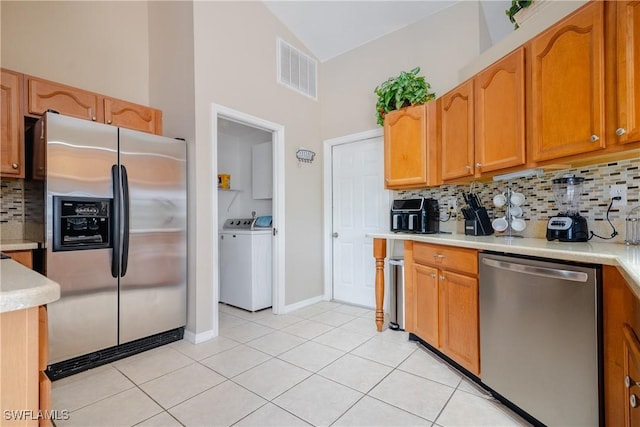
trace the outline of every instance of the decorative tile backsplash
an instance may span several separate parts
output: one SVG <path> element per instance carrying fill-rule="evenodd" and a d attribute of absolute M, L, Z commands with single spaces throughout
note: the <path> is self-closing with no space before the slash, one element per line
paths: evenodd
<path fill-rule="evenodd" d="M 16 179 L 3 179 L 0 182 L 0 223 L 24 223 L 24 180 Z"/>
<path fill-rule="evenodd" d="M 504 215 L 505 208 L 495 208 L 492 202 L 493 196 L 504 191 L 508 185 L 513 191 L 522 192 L 526 198 L 523 208 L 523 219 L 531 221 L 545 221 L 550 217 L 559 213 L 556 208 L 552 190 L 552 181 L 555 177 L 565 174 L 574 174 L 585 178 L 583 194 L 580 203 L 580 213 L 590 221 L 604 221 L 609 203 L 608 186 L 612 184 L 626 184 L 628 189 L 627 206 L 621 210 L 617 208 L 612 208 L 610 214 L 610 220 L 619 220 L 624 218 L 630 209 L 640 203 L 640 159 L 631 159 L 621 161 L 559 171 L 548 172 L 538 176 L 514 179 L 509 181 L 493 182 L 479 182 L 463 185 L 444 185 L 439 187 L 422 190 L 411 190 L 396 192 L 396 198 L 429 197 L 439 200 L 441 205 L 451 198 L 456 197 L 459 208 L 466 206 L 461 194 L 471 191 L 477 193 L 492 218 Z M 458 221 L 463 219 L 458 208 Z"/>

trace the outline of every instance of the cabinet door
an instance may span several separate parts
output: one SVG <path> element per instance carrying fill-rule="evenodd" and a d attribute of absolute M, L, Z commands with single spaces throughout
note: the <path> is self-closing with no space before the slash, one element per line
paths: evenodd
<path fill-rule="evenodd" d="M 161 135 L 162 133 L 162 115 L 160 111 L 149 107 L 113 98 L 104 98 L 104 107 L 105 123 L 120 127 Z"/>
<path fill-rule="evenodd" d="M 448 180 L 474 176 L 474 120 L 473 81 L 471 80 L 462 84 L 442 97 L 441 104 L 441 124 L 442 160 L 442 180 Z"/>
<path fill-rule="evenodd" d="M 603 77 L 604 63 L 603 2 L 593 2 L 549 29 L 531 41 L 531 110 L 529 115 L 531 119 L 532 151 L 533 160 L 540 161 L 560 158 L 566 156 L 590 152 L 604 148 L 604 81 Z"/>
<path fill-rule="evenodd" d="M 618 78 L 617 82 L 618 94 L 618 120 L 616 134 L 621 143 L 627 143 L 640 141 L 640 10 L 640 1 L 621 1 L 617 3 L 617 62 Z"/>
<path fill-rule="evenodd" d="M 20 107 L 22 88 L 22 75 L 8 70 L 1 70 L 1 92 L 0 119 L 1 123 L 0 156 L 0 175 L 4 177 L 24 178 L 24 142 L 23 131 L 24 125 Z"/>
<path fill-rule="evenodd" d="M 524 46 L 516 50 L 477 75 L 475 82 L 475 159 L 476 175 L 482 173 L 525 164 L 525 89 L 524 66 Z"/>
<path fill-rule="evenodd" d="M 103 112 L 101 104 L 101 97 L 96 94 L 76 88 L 32 77 L 28 77 L 28 112 L 32 114 L 42 115 L 49 109 L 54 110 L 61 114 L 73 117 L 95 121 L 103 122 Z"/>
<path fill-rule="evenodd" d="M 437 103 L 433 101 L 423 105 L 413 106 L 390 112 L 386 115 L 384 125 L 384 142 L 385 188 L 392 189 L 417 188 L 440 184 L 439 166 L 437 157 Z"/>
<path fill-rule="evenodd" d="M 625 386 L 627 387 L 625 407 L 625 421 L 624 425 L 629 427 L 634 426 L 640 426 L 640 343 L 636 335 L 633 330 L 629 325 L 625 324 L 623 328 L 624 341 L 623 342 L 623 365 L 625 382 Z"/>
<path fill-rule="evenodd" d="M 438 309 L 439 302 L 438 287 L 438 269 L 418 264 L 414 264 L 414 273 L 413 277 L 415 282 L 414 288 L 415 296 L 415 311 L 414 315 L 415 323 L 415 334 L 435 347 L 439 346 L 439 330 L 438 326 L 439 322 Z"/>
<path fill-rule="evenodd" d="M 479 375 L 480 371 L 479 360 L 479 327 L 478 296 L 478 282 L 476 278 L 449 272 L 441 271 L 439 277 L 440 290 L 439 294 L 440 318 L 440 349 L 447 355 L 474 374 Z"/>

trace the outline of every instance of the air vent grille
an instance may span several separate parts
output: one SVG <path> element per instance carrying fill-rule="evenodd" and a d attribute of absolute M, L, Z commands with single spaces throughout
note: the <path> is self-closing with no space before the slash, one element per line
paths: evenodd
<path fill-rule="evenodd" d="M 278 82 L 288 87 L 317 101 L 317 62 L 311 58 L 281 39 L 278 39 Z"/>

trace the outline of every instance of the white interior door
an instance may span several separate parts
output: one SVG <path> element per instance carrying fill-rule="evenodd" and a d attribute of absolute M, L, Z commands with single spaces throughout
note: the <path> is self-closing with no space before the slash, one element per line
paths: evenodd
<path fill-rule="evenodd" d="M 375 262 L 373 256 L 373 243 L 371 238 L 365 238 L 365 233 L 382 232 L 388 231 L 389 191 L 384 190 L 383 173 L 383 137 L 337 145 L 332 148 L 332 213 L 333 235 L 332 244 L 333 262 L 333 299 L 372 308 L 375 307 Z"/>

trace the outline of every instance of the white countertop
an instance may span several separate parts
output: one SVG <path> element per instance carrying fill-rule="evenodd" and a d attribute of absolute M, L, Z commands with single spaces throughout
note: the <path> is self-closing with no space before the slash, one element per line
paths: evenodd
<path fill-rule="evenodd" d="M 410 240 L 429 243 L 516 254 L 548 258 L 559 260 L 609 265 L 616 266 L 637 296 L 640 298 L 640 246 L 629 246 L 621 244 L 590 242 L 567 242 L 549 241 L 537 238 L 508 238 L 501 236 L 469 236 L 462 234 L 444 234 L 430 235 L 391 233 L 369 233 L 366 237 L 394 240 Z"/>
<path fill-rule="evenodd" d="M 37 242 L 28 240 L 18 239 L 5 240 L 3 239 L 0 243 L 0 251 L 4 252 L 8 251 L 29 250 L 38 249 L 40 244 Z"/>
<path fill-rule="evenodd" d="M 60 298 L 60 287 L 57 283 L 38 273 L 10 259 L 2 259 L 0 262 L 0 313 L 30 308 L 41 305 L 53 302 Z"/>

